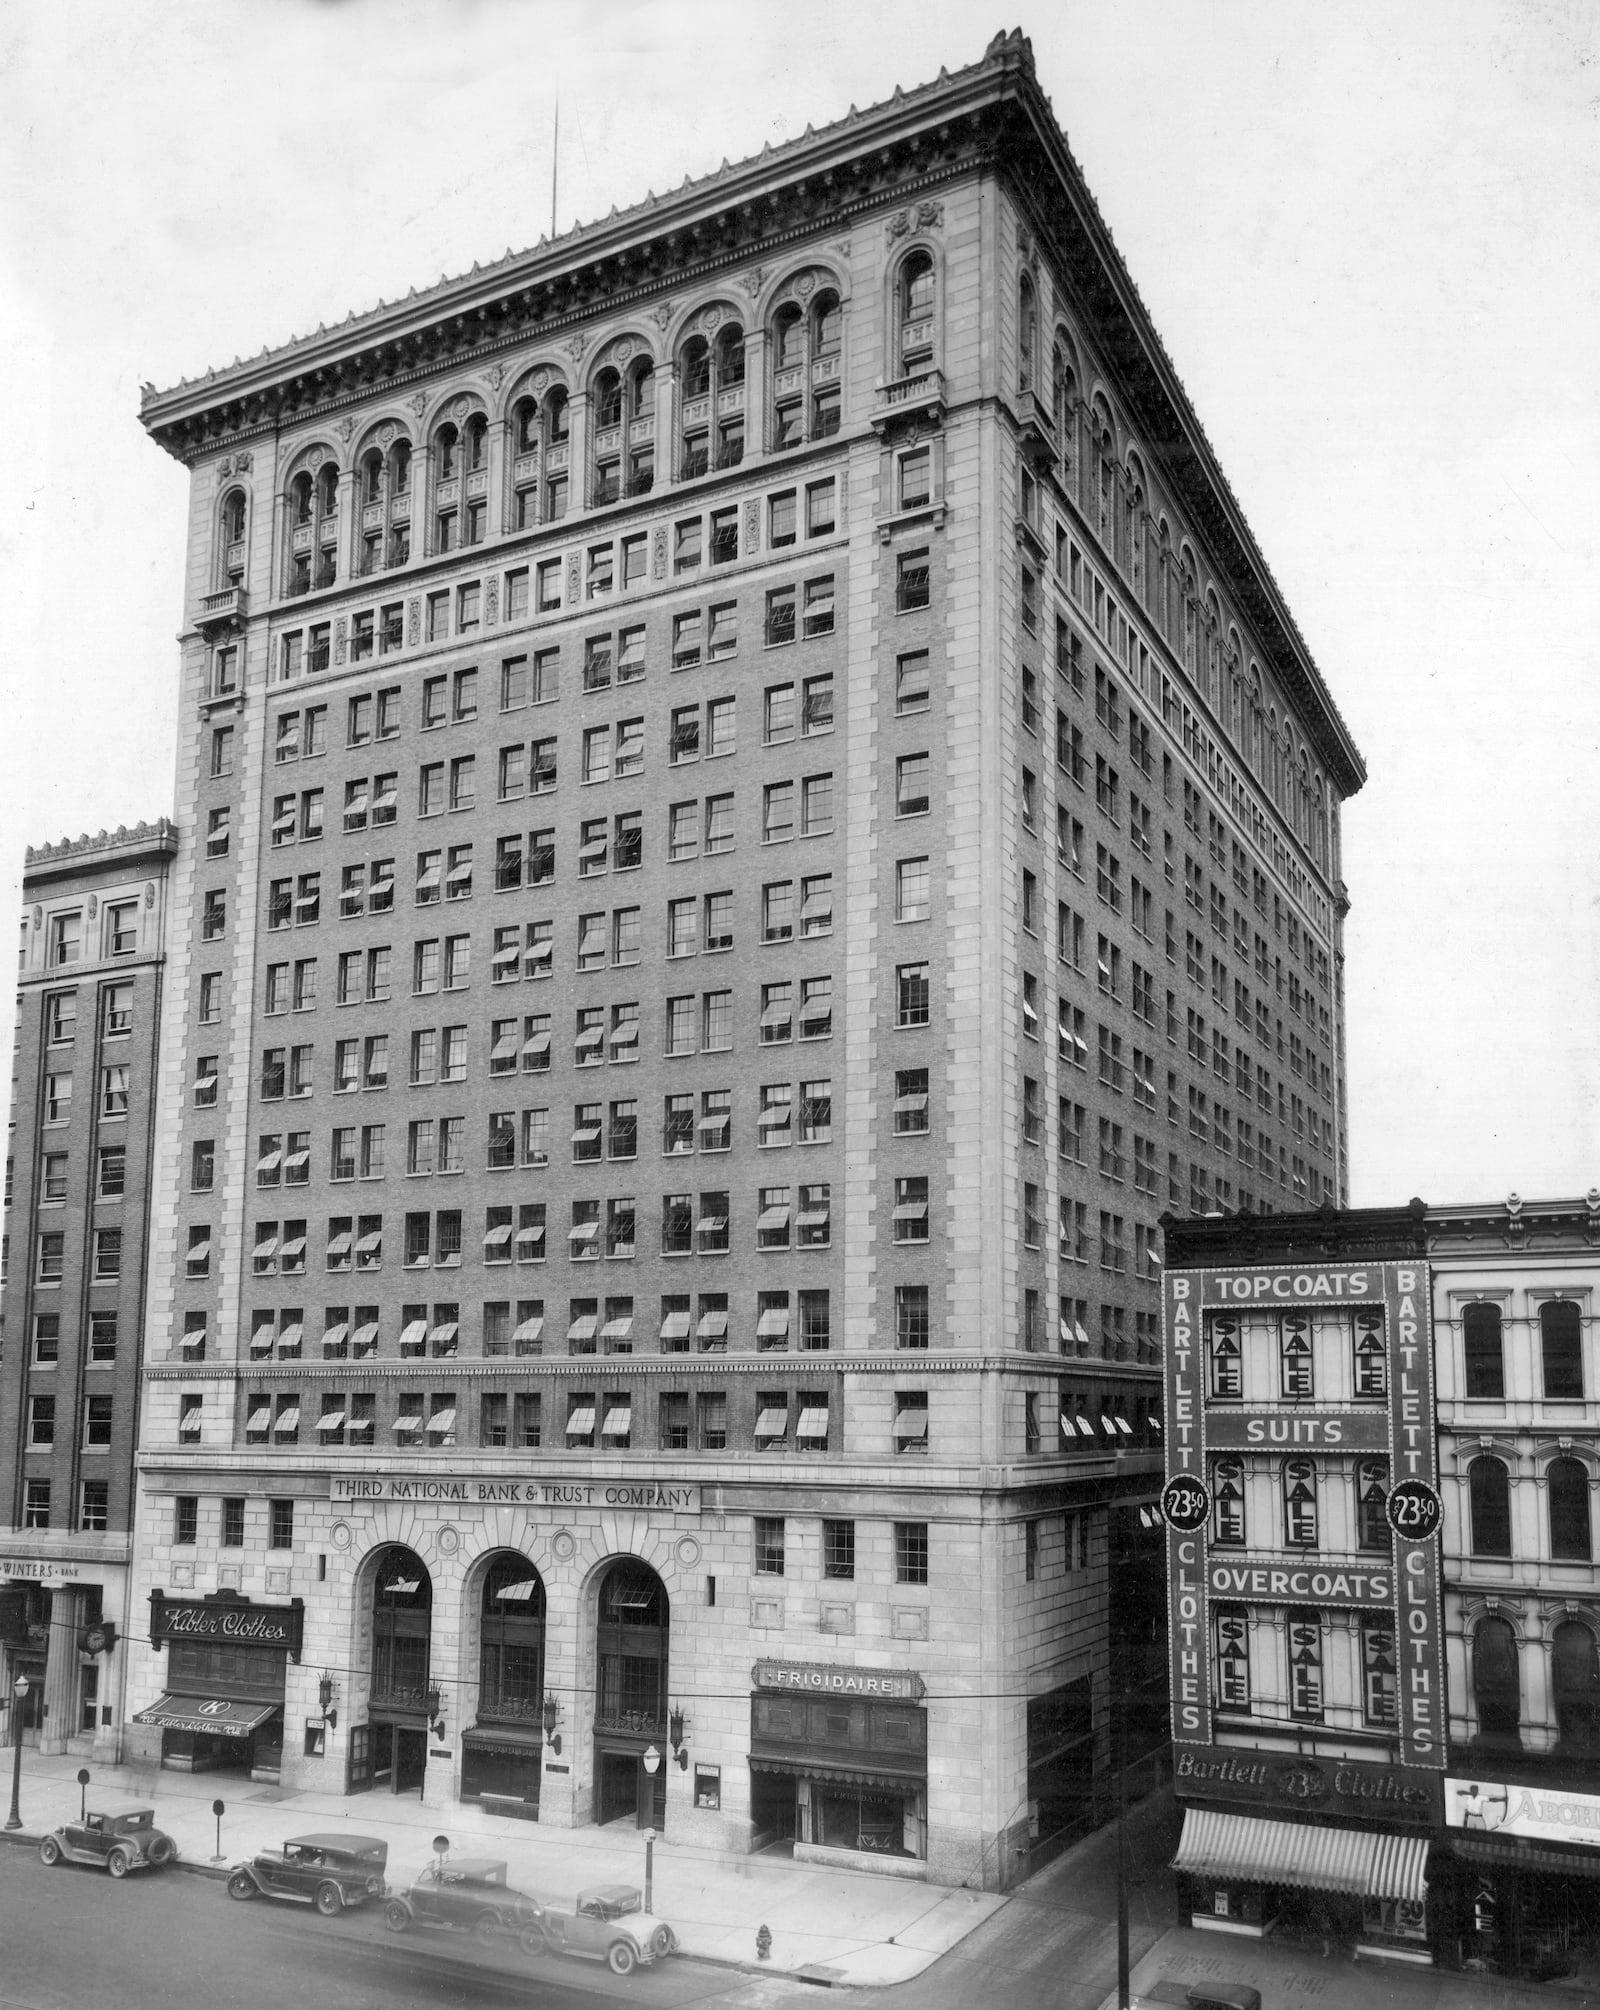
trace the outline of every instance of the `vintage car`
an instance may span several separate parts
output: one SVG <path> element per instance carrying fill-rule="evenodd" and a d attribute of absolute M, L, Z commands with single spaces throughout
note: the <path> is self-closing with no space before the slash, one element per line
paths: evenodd
<path fill-rule="evenodd" d="M 140 1809 L 117 1813 L 89 1812 L 78 1823 L 69 1823 L 47 1834 L 40 1843 L 40 1858 L 48 1867 L 64 1861 L 104 1867 L 112 1876 L 120 1878 L 135 1868 L 172 1864 L 179 1854 L 171 1837 L 154 1827 L 154 1810 Z"/>
<path fill-rule="evenodd" d="M 506 1862 L 484 1858 L 465 1858 L 429 1866 L 407 1892 L 391 1895 L 384 1912 L 387 1926 L 402 1932 L 414 1925 L 453 1928 L 474 1932 L 488 1939 L 510 1934 L 520 1935 L 525 1951 L 535 1952 L 543 1947 L 543 1909 L 535 1899 L 508 1885 Z"/>
<path fill-rule="evenodd" d="M 542 1909 L 541 1929 L 545 1946 L 552 1951 L 604 1959 L 616 1974 L 627 1974 L 638 1964 L 648 1964 L 673 1952 L 678 1942 L 672 1927 L 642 1910 L 642 1895 L 638 1888 L 621 1884 L 589 1888 L 578 1894 L 574 1910 L 569 1913 L 548 1905 Z"/>
<path fill-rule="evenodd" d="M 352 1833 L 310 1834 L 287 1841 L 281 1851 L 263 1851 L 231 1871 L 226 1882 L 229 1896 L 243 1901 L 261 1894 L 312 1905 L 326 1917 L 337 1916 L 343 1909 L 386 1894 L 385 1870 L 388 1845 L 382 1840 Z"/>

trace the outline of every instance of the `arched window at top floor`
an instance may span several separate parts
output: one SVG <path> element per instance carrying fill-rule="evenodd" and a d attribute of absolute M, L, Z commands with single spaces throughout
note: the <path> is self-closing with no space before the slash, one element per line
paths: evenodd
<path fill-rule="evenodd" d="M 1061 340 L 1057 338 L 1052 351 L 1052 382 L 1051 399 L 1053 420 L 1059 444 L 1070 465 L 1072 458 L 1072 433 L 1078 400 L 1076 375 L 1069 355 Z"/>
<path fill-rule="evenodd" d="M 899 367 L 903 375 L 914 375 L 933 366 L 935 345 L 936 271 L 932 253 L 919 247 L 908 254 L 897 275 Z"/>
<path fill-rule="evenodd" d="M 623 382 L 621 373 L 616 367 L 609 367 L 598 372 L 592 392 L 595 428 L 603 430 L 621 425 L 623 411 Z"/>
<path fill-rule="evenodd" d="M 1543 1394 L 1546 1399 L 1566 1400 L 1583 1399 L 1584 1387 L 1581 1340 L 1582 1324 L 1580 1309 L 1576 1301 L 1552 1298 L 1539 1306 L 1539 1320 L 1543 1376 Z"/>
<path fill-rule="evenodd" d="M 1037 299 L 1031 278 L 1025 271 L 1020 278 L 1018 289 L 1018 373 L 1019 389 L 1026 391 L 1035 388 L 1036 377 L 1037 325 Z"/>
<path fill-rule="evenodd" d="M 817 274 L 801 274 L 793 281 L 793 296 L 783 299 L 773 313 L 769 337 L 772 377 L 773 449 L 780 451 L 837 433 L 841 422 L 840 356 L 842 349 L 842 309 L 839 295 L 831 285 L 818 285 Z"/>
<path fill-rule="evenodd" d="M 224 498 L 221 517 L 222 533 L 225 542 L 231 544 L 238 542 L 244 535 L 246 518 L 246 497 L 243 489 L 234 489 Z"/>
<path fill-rule="evenodd" d="M 1478 1301 L 1466 1305 L 1462 1312 L 1462 1321 L 1466 1398 L 1478 1400 L 1502 1400 L 1505 1394 L 1501 1308 L 1497 1303 Z"/>
<path fill-rule="evenodd" d="M 691 479 L 715 468 L 735 467 L 742 462 L 745 442 L 745 332 L 738 320 L 724 317 L 724 309 L 708 309 L 696 329 L 686 337 L 678 353 L 680 431 L 679 456 L 680 478 Z"/>
<path fill-rule="evenodd" d="M 335 461 L 320 447 L 309 452 L 308 463 L 292 475 L 286 492 L 288 553 L 286 559 L 286 591 L 292 595 L 332 586 L 337 578 L 339 525 L 338 514 L 339 469 Z"/>
<path fill-rule="evenodd" d="M 566 516 L 569 476 L 563 452 L 569 441 L 570 406 L 567 389 L 559 383 L 546 387 L 543 372 L 536 374 L 531 389 L 514 402 L 511 414 L 512 491 L 509 516 L 513 527 L 520 529 Z"/>
<path fill-rule="evenodd" d="M 430 547 L 439 553 L 482 542 L 487 526 L 487 506 L 483 478 L 487 463 L 488 419 L 483 412 L 463 414 L 459 423 L 448 419 L 434 432 L 432 446 L 433 512 Z"/>

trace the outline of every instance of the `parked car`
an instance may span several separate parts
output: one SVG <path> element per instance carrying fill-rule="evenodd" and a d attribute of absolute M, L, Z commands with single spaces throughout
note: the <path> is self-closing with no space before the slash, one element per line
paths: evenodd
<path fill-rule="evenodd" d="M 68 1823 L 46 1835 L 40 1843 L 40 1859 L 49 1867 L 64 1861 L 105 1868 L 113 1877 L 121 1878 L 135 1868 L 166 1865 L 177 1861 L 178 1851 L 171 1837 L 154 1826 L 154 1809 L 140 1809 L 116 1813 L 88 1812 L 80 1822 Z"/>
<path fill-rule="evenodd" d="M 506 1862 L 484 1858 L 465 1858 L 428 1867 L 407 1892 L 391 1896 L 385 1909 L 385 1921 L 392 1930 L 403 1932 L 415 1924 L 473 1931 L 485 1937 L 518 1934 L 526 1951 L 537 1952 L 543 1947 L 543 1908 L 534 1898 L 508 1885 Z"/>
<path fill-rule="evenodd" d="M 386 1894 L 385 1872 L 388 1845 L 384 1840 L 358 1835 L 337 1833 L 308 1835 L 286 1841 L 281 1851 L 264 1851 L 230 1871 L 227 1883 L 228 1896 L 244 1901 L 260 1894 L 312 1905 L 326 1917 L 337 1916 L 343 1909 Z"/>
<path fill-rule="evenodd" d="M 677 1938 L 671 1926 L 643 1910 L 641 1892 L 635 1886 L 611 1885 L 581 1890 L 571 1913 L 549 1906 L 543 1907 L 541 1925 L 544 1945 L 551 1950 L 605 1960 L 616 1974 L 627 1974 L 638 1964 L 648 1964 L 675 1951 Z"/>

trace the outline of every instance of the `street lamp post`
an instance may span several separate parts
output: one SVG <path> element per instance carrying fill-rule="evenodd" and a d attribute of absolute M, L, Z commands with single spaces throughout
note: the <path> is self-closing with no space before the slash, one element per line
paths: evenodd
<path fill-rule="evenodd" d="M 12 1791 L 10 1809 L 4 1828 L 8 1830 L 18 1830 L 22 1825 L 20 1810 L 20 1778 L 22 1739 L 22 1707 L 30 1686 L 26 1676 L 19 1674 L 15 1679 L 13 1686 L 12 1719 L 14 1754 Z"/>
<path fill-rule="evenodd" d="M 657 1831 L 652 1824 L 644 1829 L 645 1846 L 644 1910 L 647 1915 L 653 1911 L 653 1846 Z M 661 1764 L 661 1754 L 658 1747 L 652 1743 L 643 1754 L 643 1765 L 651 1783 L 652 1805 L 654 1796 L 653 1780 Z"/>

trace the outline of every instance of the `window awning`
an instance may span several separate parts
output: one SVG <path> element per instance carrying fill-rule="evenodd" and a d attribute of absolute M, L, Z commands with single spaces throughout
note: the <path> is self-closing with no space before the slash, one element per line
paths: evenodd
<path fill-rule="evenodd" d="M 524 1042 L 521 1051 L 524 1062 L 547 1056 L 551 1045 L 551 1035 L 547 1032 L 538 1032 L 530 1035 Z"/>
<path fill-rule="evenodd" d="M 912 1442 L 928 1438 L 929 1418 L 926 1408 L 900 1412 L 896 1417 L 894 1425 L 895 1436 L 898 1442 Z"/>
<path fill-rule="evenodd" d="M 633 1320 L 631 1313 L 608 1318 L 601 1330 L 603 1339 L 611 1340 L 627 1339 L 631 1335 Z"/>
<path fill-rule="evenodd" d="M 430 1342 L 436 1352 L 448 1346 L 453 1352 L 459 1329 L 457 1321 L 443 1321 L 433 1328 L 430 1335 Z"/>
<path fill-rule="evenodd" d="M 898 1094 L 893 1105 L 895 1114 L 909 1114 L 926 1112 L 930 1098 L 927 1091 Z"/>
<path fill-rule="evenodd" d="M 1561 1849 L 1511 1837 L 1452 1836 L 1450 1846 L 1455 1855 L 1473 1862 L 1503 1865 L 1546 1876 L 1571 1874 L 1600 1880 L 1600 1852 Z"/>
<path fill-rule="evenodd" d="M 346 1420 L 346 1411 L 342 1408 L 332 1411 L 326 1412 L 319 1418 L 317 1426 L 319 1433 L 328 1433 L 342 1428 Z"/>
<path fill-rule="evenodd" d="M 371 1254 L 381 1248 L 382 1236 L 381 1231 L 371 1231 L 361 1235 L 355 1246 L 358 1254 L 365 1255 Z"/>
<path fill-rule="evenodd" d="M 163 1694 L 157 1702 L 134 1718 L 136 1723 L 189 1732 L 212 1733 L 241 1739 L 247 1737 L 283 1706 L 277 1703 Z"/>
<path fill-rule="evenodd" d="M 569 1325 L 566 1338 L 570 1341 L 588 1342 L 594 1338 L 597 1327 L 597 1315 L 587 1314 L 573 1317 Z"/>
<path fill-rule="evenodd" d="M 279 1412 L 274 1423 L 274 1435 L 287 1435 L 299 1429 L 300 1411 L 298 1404 Z"/>
<path fill-rule="evenodd" d="M 803 1210 L 797 1217 L 797 1226 L 803 1229 L 826 1227 L 830 1220 L 830 1208 L 825 1205 L 820 1207 L 813 1207 Z"/>
<path fill-rule="evenodd" d="M 760 1027 L 766 1029 L 788 1023 L 792 1017 L 792 1006 L 789 1000 L 785 999 L 769 1004 L 760 1016 Z"/>
<path fill-rule="evenodd" d="M 602 1048 L 604 1043 L 604 1025 L 597 1024 L 580 1029 L 576 1036 L 576 1051 L 579 1057 Z M 596 1135 L 599 1129 L 595 1126 Z"/>
<path fill-rule="evenodd" d="M 257 1176 L 277 1169 L 282 1159 L 282 1149 L 276 1146 L 262 1154 L 256 1162 Z"/>
<path fill-rule="evenodd" d="M 510 1242 L 513 1231 L 511 1222 L 507 1221 L 489 1226 L 483 1237 L 483 1246 L 487 1251 L 503 1247 Z"/>
<path fill-rule="evenodd" d="M 297 1170 L 308 1163 L 310 1156 L 309 1148 L 299 1148 L 288 1153 L 285 1158 L 284 1165 L 286 1172 L 292 1172 Z M 369 1083 L 369 1086 L 382 1086 L 377 1083 Z"/>
<path fill-rule="evenodd" d="M 893 1212 L 893 1219 L 897 1222 L 925 1222 L 928 1216 L 928 1201 L 904 1201 L 896 1206 Z"/>
<path fill-rule="evenodd" d="M 520 1343 L 541 1339 L 544 1321 L 542 1315 L 533 1315 L 521 1321 L 514 1331 L 513 1338 Z"/>
<path fill-rule="evenodd" d="M 617 1437 L 629 1435 L 631 1431 L 631 1403 L 619 1403 L 607 1408 L 602 1429 L 601 1437 Z"/>
<path fill-rule="evenodd" d="M 720 1233 L 725 1230 L 727 1223 L 726 1213 L 707 1212 L 701 1215 L 696 1222 L 697 1230 L 701 1233 Z"/>
<path fill-rule="evenodd" d="M 206 1344 L 207 1334 L 204 1327 L 184 1334 L 181 1338 L 181 1351 L 186 1354 L 202 1352 Z"/>
<path fill-rule="evenodd" d="M 539 1587 L 537 1579 L 527 1579 L 500 1588 L 495 1595 L 500 1602 L 513 1601 L 522 1602 L 531 1599 Z"/>
<path fill-rule="evenodd" d="M 297 1236 L 286 1238 L 281 1245 L 280 1253 L 285 1262 L 301 1257 L 305 1250 L 307 1237 L 303 1234 Z"/>
<path fill-rule="evenodd" d="M 576 1146 L 597 1143 L 601 1135 L 601 1125 L 596 1122 L 591 1124 L 583 1124 L 575 1128 L 571 1136 L 571 1143 Z"/>
<path fill-rule="evenodd" d="M 788 1205 L 776 1205 L 764 1209 L 758 1217 L 757 1226 L 759 1232 L 769 1233 L 785 1228 L 789 1222 L 790 1210 Z M 781 1330 L 787 1330 L 787 1320 L 784 1325 Z"/>
<path fill-rule="evenodd" d="M 492 958 L 492 969 L 497 971 L 509 969 L 517 964 L 520 954 L 520 945 L 514 941 L 495 949 Z"/>
<path fill-rule="evenodd" d="M 527 1251 L 531 1252 L 543 1244 L 545 1236 L 545 1227 L 543 1223 L 525 1224 L 519 1228 L 516 1239 L 519 1255 Z"/>
<path fill-rule="evenodd" d="M 787 1408 L 783 1406 L 772 1406 L 759 1411 L 755 1434 L 757 1438 L 783 1436 L 787 1430 Z"/>
<path fill-rule="evenodd" d="M 519 1044 L 514 1021 L 512 1023 L 513 1030 L 502 1034 L 494 1041 L 491 1050 L 491 1061 L 511 1060 L 517 1053 Z"/>
<path fill-rule="evenodd" d="M 808 1406 L 802 1409 L 796 1429 L 797 1438 L 807 1440 L 825 1440 L 828 1434 L 829 1411 L 825 1404 Z"/>
<path fill-rule="evenodd" d="M 190 1265 L 202 1263 L 209 1259 L 211 1244 L 209 1236 L 202 1240 L 191 1243 L 187 1252 L 187 1259 Z"/>
<path fill-rule="evenodd" d="M 269 1429 L 271 1421 L 271 1408 L 269 1403 L 257 1407 L 250 1412 L 246 1421 L 246 1431 L 254 1433 L 264 1432 Z"/>
<path fill-rule="evenodd" d="M 436 862 L 419 873 L 416 883 L 416 891 L 420 893 L 438 887 L 442 870 Z"/>
<path fill-rule="evenodd" d="M 570 1438 L 577 1436 L 592 1434 L 594 1427 L 594 1406 L 591 1404 L 574 1410 L 568 1417 L 566 1427 L 566 1436 Z"/>
<path fill-rule="evenodd" d="M 1190 1808 L 1185 1811 L 1182 1835 L 1173 1868 L 1215 1879 L 1249 1879 L 1268 1884 L 1419 1902 L 1425 1899 L 1428 1838 L 1309 1826 Z"/>
<path fill-rule="evenodd" d="M 393 1427 L 395 1434 L 408 1436 L 422 1429 L 423 1419 L 419 1412 L 407 1412 L 396 1417 Z"/>
<path fill-rule="evenodd" d="M 728 1329 L 728 1314 L 726 1310 L 709 1310 L 702 1313 L 696 1328 L 697 1337 L 702 1338 L 725 1337 Z"/>
<path fill-rule="evenodd" d="M 370 1350 L 376 1343 L 378 1335 L 378 1324 L 374 1321 L 365 1323 L 356 1330 L 353 1336 L 353 1346 L 359 1352 Z"/>
<path fill-rule="evenodd" d="M 255 1328 L 251 1334 L 249 1350 L 252 1357 L 260 1357 L 271 1354 L 275 1339 L 275 1328 L 268 1324 Z"/>
<path fill-rule="evenodd" d="M 281 1352 L 285 1353 L 299 1348 L 303 1338 L 303 1322 L 296 1321 L 282 1329 L 278 1335 L 278 1345 Z"/>
<path fill-rule="evenodd" d="M 593 1240 L 598 1234 L 599 1220 L 588 1220 L 573 1223 L 569 1231 L 569 1242 L 576 1244 L 586 1243 Z"/>
<path fill-rule="evenodd" d="M 665 1340 L 670 1339 L 674 1340 L 687 1338 L 690 1330 L 690 1314 L 686 1311 L 674 1311 L 666 1314 L 662 1321 L 659 1337 Z"/>
<path fill-rule="evenodd" d="M 428 1431 L 431 1436 L 443 1436 L 454 1431 L 456 1426 L 457 1412 L 454 1406 L 443 1410 L 436 1411 L 428 1418 Z"/>
<path fill-rule="evenodd" d="M 757 1327 L 757 1337 L 786 1336 L 790 1330 L 790 1313 L 787 1305 L 765 1308 L 759 1315 Z"/>
<path fill-rule="evenodd" d="M 402 1348 L 419 1348 L 426 1343 L 427 1325 L 426 1320 L 414 1319 L 407 1324 L 401 1334 L 399 1343 Z"/>
<path fill-rule="evenodd" d="M 278 1239 L 275 1231 L 261 1237 L 254 1246 L 252 1253 L 254 1258 L 259 1261 L 269 1258 L 277 1251 Z"/>

